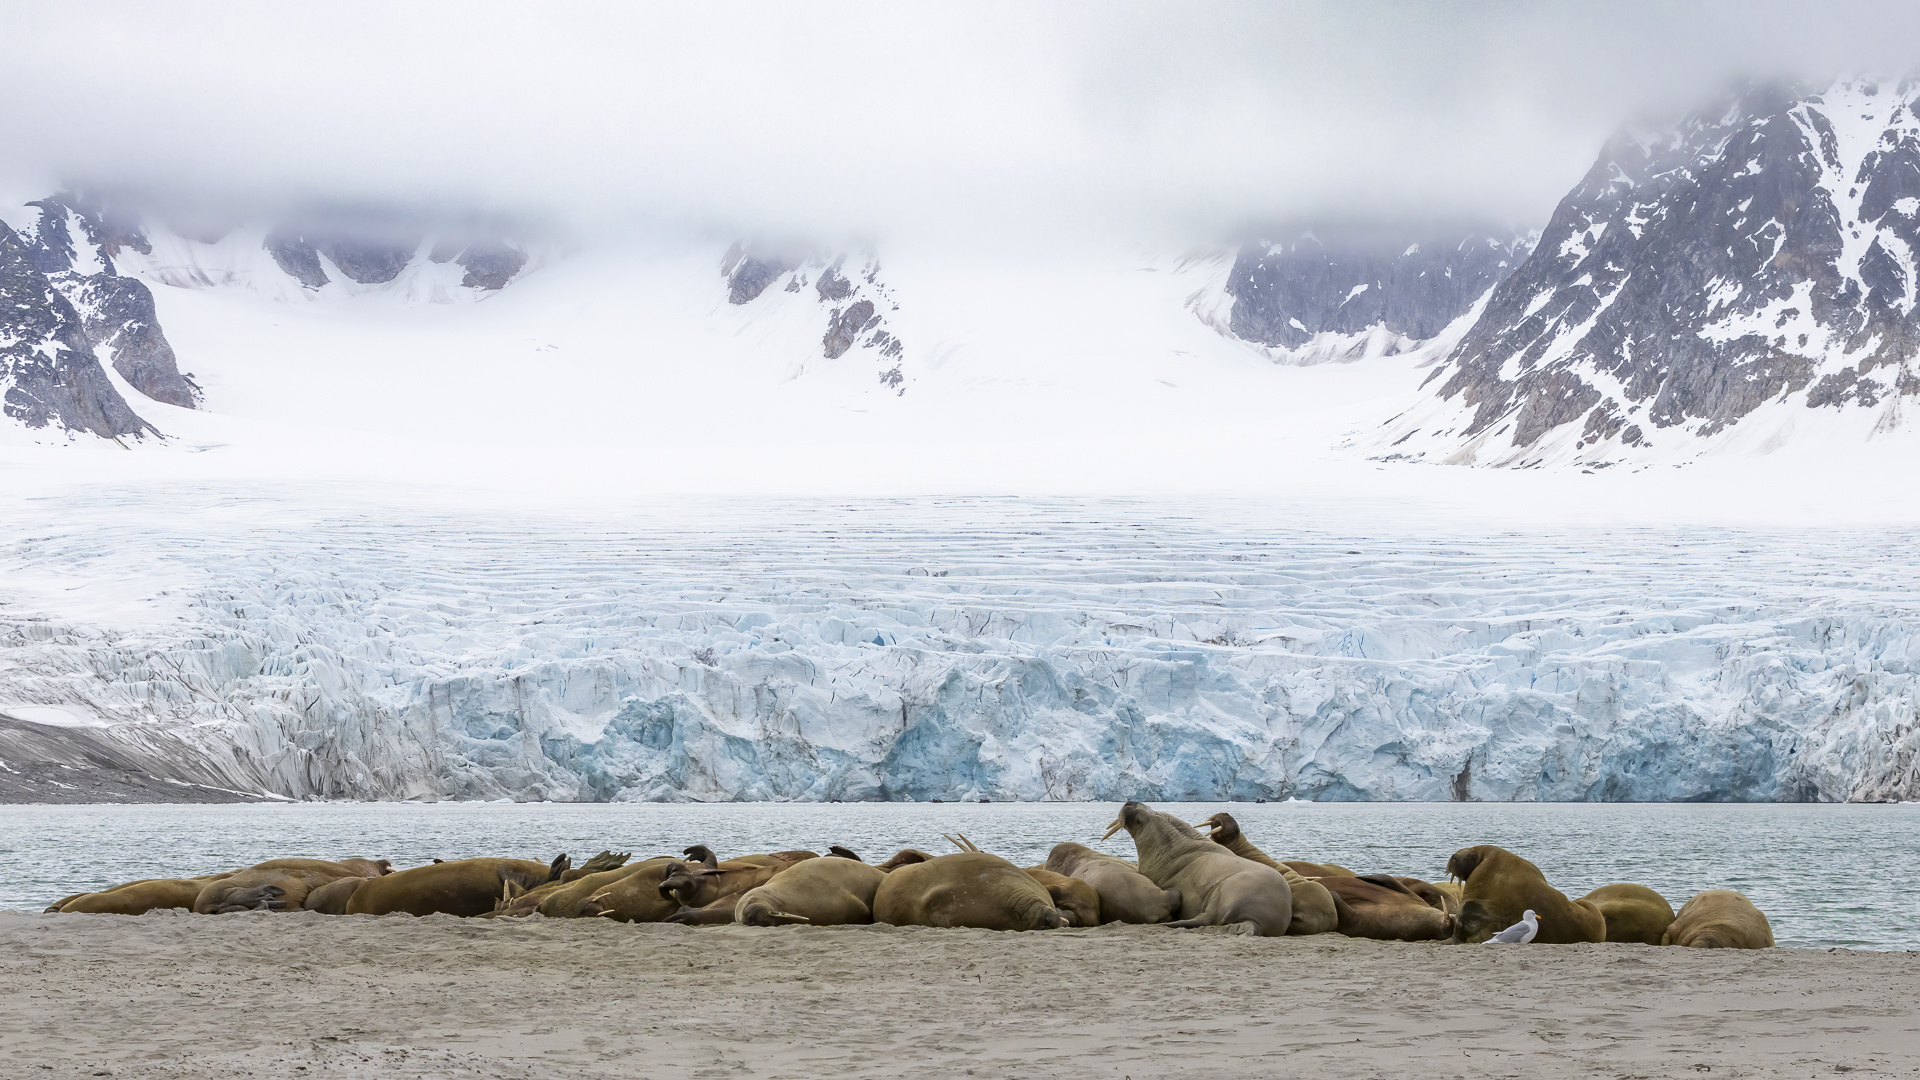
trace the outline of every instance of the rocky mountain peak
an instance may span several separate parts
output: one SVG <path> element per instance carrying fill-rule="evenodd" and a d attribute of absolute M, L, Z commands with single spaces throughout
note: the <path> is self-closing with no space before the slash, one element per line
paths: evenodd
<path fill-rule="evenodd" d="M 1531 256 L 1494 290 L 1482 315 L 1433 378 L 1435 400 L 1389 422 L 1390 455 L 1490 464 L 1611 463 L 1660 447 L 1703 446 L 1763 409 L 1880 409 L 1880 427 L 1899 424 L 1898 400 L 1920 391 L 1913 364 L 1920 333 L 1915 314 L 1915 251 L 1920 242 L 1920 129 L 1914 84 L 1851 80 L 1818 91 L 1780 84 L 1747 86 L 1718 106 L 1656 133 L 1625 132 L 1609 142 L 1585 177 L 1560 203 Z"/>

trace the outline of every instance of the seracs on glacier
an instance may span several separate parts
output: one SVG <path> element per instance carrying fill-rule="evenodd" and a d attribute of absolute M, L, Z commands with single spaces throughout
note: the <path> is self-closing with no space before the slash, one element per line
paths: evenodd
<path fill-rule="evenodd" d="M 155 771 L 297 798 L 716 800 L 1141 799 L 1819 800 L 1916 798 L 1920 591 L 1910 532 L 1644 528 L 1475 534 L 1249 512 L 1244 505 L 1049 499 L 706 501 L 619 515 L 324 506 L 250 494 L 178 491 L 68 498 L 24 512 L 0 549 L 0 708 L 57 709 L 149 754 Z"/>

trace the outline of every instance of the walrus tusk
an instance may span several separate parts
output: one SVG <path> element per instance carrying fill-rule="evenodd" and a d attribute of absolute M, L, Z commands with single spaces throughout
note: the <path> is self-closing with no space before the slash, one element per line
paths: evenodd
<path fill-rule="evenodd" d="M 1109 838 L 1117 832 L 1125 828 L 1122 818 L 1117 816 L 1100 839 L 1103 841 Z"/>

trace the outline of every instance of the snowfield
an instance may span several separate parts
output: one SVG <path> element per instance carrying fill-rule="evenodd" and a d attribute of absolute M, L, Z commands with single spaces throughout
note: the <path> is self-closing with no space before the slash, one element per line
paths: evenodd
<path fill-rule="evenodd" d="M 1912 528 L 1771 529 L 1748 526 L 1458 528 L 1352 504 L 1340 511 L 1242 499 L 933 498 L 632 500 L 591 510 L 535 500 L 509 514 L 436 499 L 383 501 L 321 489 L 192 485 L 145 490 L 93 487 L 9 501 L 0 559 L 0 705 L 51 706 L 141 732 L 157 763 L 244 789 L 320 798 L 712 799 L 1912 799 L 1920 796 L 1915 682 L 1920 663 L 1920 584 Z"/>

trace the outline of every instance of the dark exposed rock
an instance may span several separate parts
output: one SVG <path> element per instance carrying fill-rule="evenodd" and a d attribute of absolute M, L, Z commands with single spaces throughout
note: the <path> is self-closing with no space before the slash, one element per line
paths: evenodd
<path fill-rule="evenodd" d="M 361 284 L 381 284 L 392 281 L 404 270 L 420 247 L 418 239 L 410 243 L 354 238 L 333 238 L 319 245 L 321 251 L 350 279 Z"/>
<path fill-rule="evenodd" d="M 472 244 L 459 256 L 458 261 L 467 271 L 462 281 L 462 286 L 491 290 L 503 289 L 527 263 L 527 256 L 522 252 L 501 242 L 490 242 Z"/>
<path fill-rule="evenodd" d="M 735 305 L 744 305 L 759 297 L 778 278 L 797 267 L 797 261 L 780 257 L 764 257 L 752 255 L 747 245 L 737 243 L 730 247 L 723 260 L 721 273 L 727 278 L 729 289 L 729 302 Z"/>
<path fill-rule="evenodd" d="M 1528 250 L 1528 236 L 1462 228 L 1453 232 L 1337 229 L 1320 228 L 1282 242 L 1259 241 L 1241 247 L 1226 288 L 1234 299 L 1229 327 L 1239 338 L 1285 349 L 1300 349 L 1318 333 L 1361 334 L 1381 325 L 1394 334 L 1418 341 L 1436 336 L 1517 266 Z"/>
<path fill-rule="evenodd" d="M 164 742 L 130 724 L 114 727 L 56 727 L 22 722 L 0 712 L 0 760 L 9 766 L 0 772 L 0 804 L 37 803 L 203 803 L 265 801 L 265 797 L 234 789 L 230 772 L 181 741 Z"/>
<path fill-rule="evenodd" d="M 141 393 L 159 402 L 197 409 L 201 396 L 199 387 L 178 371 L 175 355 L 159 326 L 152 294 L 144 282 L 107 273 L 88 276 L 70 275 L 75 279 L 61 291 L 71 298 L 94 348 L 111 357 L 115 370 Z"/>
<path fill-rule="evenodd" d="M 102 371 L 78 312 L 35 264 L 36 248 L 24 242 L 13 230 L 0 222 L 0 387 L 0 412 L 34 430 L 56 425 L 70 431 L 85 431 L 104 437 L 152 434 L 153 429 L 130 408 Z"/>
<path fill-rule="evenodd" d="M 30 248 L 34 264 L 77 311 L 88 338 L 100 355 L 110 357 L 116 371 L 139 391 L 155 400 L 188 408 L 198 407 L 199 388 L 179 373 L 176 358 L 157 321 L 152 294 L 144 282 L 119 275 L 114 260 L 127 251 L 151 254 L 151 245 L 138 223 L 97 201 L 71 193 L 63 193 L 32 204 L 42 211 L 31 239 L 19 238 Z"/>
<path fill-rule="evenodd" d="M 845 354 L 852 346 L 860 334 L 879 325 L 873 302 L 863 299 L 844 309 L 835 309 L 829 318 L 828 330 L 823 338 L 823 353 L 826 358 L 835 359 Z"/>
<path fill-rule="evenodd" d="M 1438 377 L 1438 395 L 1470 410 L 1449 436 L 1456 446 L 1486 435 L 1488 449 L 1514 457 L 1562 425 L 1581 421 L 1579 448 L 1590 458 L 1607 452 L 1594 444 L 1652 445 L 1667 428 L 1704 438 L 1726 430 L 1762 406 L 1803 392 L 1806 407 L 1873 406 L 1914 384 L 1920 334 L 1912 267 L 1920 245 L 1920 124 L 1913 115 L 1917 87 L 1840 83 L 1820 94 L 1785 85 L 1748 86 L 1722 106 L 1648 138 L 1624 133 L 1610 142 L 1581 183 L 1560 204 L 1531 257 L 1499 286 Z"/>
<path fill-rule="evenodd" d="M 329 280 L 319 260 L 318 249 L 302 234 L 294 230 L 276 229 L 265 238 L 264 246 L 281 270 L 308 288 L 317 289 L 324 287 Z"/>
<path fill-rule="evenodd" d="M 855 288 L 854 284 L 839 274 L 841 263 L 837 262 L 822 272 L 816 283 L 816 290 L 821 300 L 830 303 L 837 303 L 843 301 L 852 294 Z"/>

